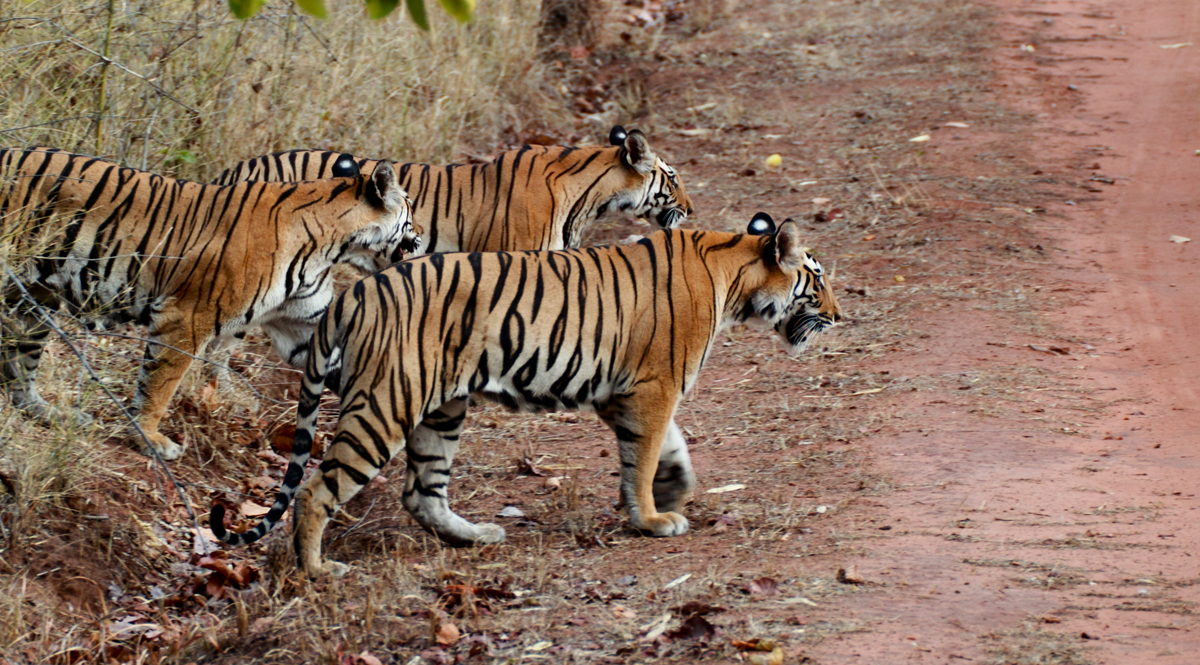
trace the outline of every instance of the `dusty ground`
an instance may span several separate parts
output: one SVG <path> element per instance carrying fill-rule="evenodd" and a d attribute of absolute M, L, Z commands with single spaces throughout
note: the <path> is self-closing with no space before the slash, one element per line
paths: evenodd
<path fill-rule="evenodd" d="M 762 331 L 729 330 L 680 415 L 702 487 L 687 510 L 694 531 L 669 541 L 640 538 L 612 510 L 616 487 L 612 437 L 591 415 L 523 416 L 484 406 L 473 415 L 455 481 L 455 507 L 477 521 L 514 505 L 525 517 L 503 518 L 510 540 L 483 550 L 443 550 L 402 513 L 395 478 L 357 497 L 326 541 L 327 551 L 354 567 L 343 581 L 298 585 L 281 537 L 230 557 L 260 577 L 243 590 L 187 563 L 186 520 L 143 461 L 113 445 L 112 460 L 133 482 L 102 484 L 94 495 L 67 497 L 47 538 L 2 552 L 5 573 L 20 572 L 73 623 L 71 630 L 9 637 L 8 661 L 160 658 L 170 662 L 610 662 L 739 662 L 771 656 L 750 643 L 777 642 L 786 663 L 1193 663 L 1198 650 L 1195 450 L 1197 354 L 1188 338 L 1198 316 L 1192 243 L 1171 243 L 1170 235 L 1197 236 L 1192 194 L 1200 163 L 1187 132 L 1199 125 L 1200 8 L 1183 0 L 1151 0 L 1134 10 L 1115 0 L 875 3 L 774 0 L 720 15 L 719 3 L 694 0 L 664 29 L 628 25 L 620 46 L 591 54 L 579 84 L 590 112 L 615 99 L 620 105 L 580 128 L 598 136 L 615 120 L 643 127 L 682 173 L 697 204 L 696 226 L 741 228 L 756 210 L 802 219 L 827 270 L 833 267 L 849 322 L 799 359 L 788 358 Z M 238 414 L 199 389 L 179 410 L 194 451 L 177 469 L 194 503 L 265 496 L 280 464 L 265 451 L 272 426 L 289 418 L 284 405 Z M 646 228 L 614 223 L 596 231 L 595 242 L 615 239 Z M 784 156 L 782 171 L 763 167 L 771 152 Z M 79 516 L 107 515 L 95 528 Z"/>

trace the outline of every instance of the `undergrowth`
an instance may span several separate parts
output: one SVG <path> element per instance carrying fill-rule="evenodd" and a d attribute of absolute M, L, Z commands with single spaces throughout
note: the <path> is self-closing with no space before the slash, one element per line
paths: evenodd
<path fill-rule="evenodd" d="M 207 179 L 238 160 L 286 148 L 328 148 L 400 160 L 439 162 L 458 156 L 462 150 L 487 150 L 530 129 L 563 124 L 560 95 L 538 49 L 539 3 L 534 0 L 498 0 L 481 3 L 475 22 L 461 26 L 439 12 L 431 12 L 431 31 L 422 33 L 400 11 L 381 21 L 367 21 L 361 3 L 334 3 L 328 19 L 317 20 L 299 11 L 293 2 L 269 2 L 252 20 L 235 20 L 223 2 L 36 1 L 4 4 L 0 27 L 0 141 L 7 146 L 45 145 L 105 157 L 139 168 L 191 179 Z"/>

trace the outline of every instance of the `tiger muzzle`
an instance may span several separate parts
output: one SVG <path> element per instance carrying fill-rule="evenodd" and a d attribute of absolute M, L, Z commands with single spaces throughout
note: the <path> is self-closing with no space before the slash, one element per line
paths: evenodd
<path fill-rule="evenodd" d="M 389 258 L 390 263 L 396 263 L 414 254 L 419 253 L 422 243 L 420 236 L 413 235 L 403 238 L 398 245 Z"/>
<path fill-rule="evenodd" d="M 656 221 L 661 228 L 668 229 L 672 229 L 679 225 L 686 217 L 686 213 L 681 208 L 670 208 L 660 211 L 656 217 Z"/>
<path fill-rule="evenodd" d="M 828 317 L 822 314 L 801 313 L 789 317 L 777 324 L 776 329 L 792 347 L 803 348 L 815 334 L 822 332 L 833 326 L 835 322 Z"/>

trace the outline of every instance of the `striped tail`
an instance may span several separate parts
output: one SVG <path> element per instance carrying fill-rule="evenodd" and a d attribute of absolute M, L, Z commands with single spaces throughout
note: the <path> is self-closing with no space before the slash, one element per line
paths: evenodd
<path fill-rule="evenodd" d="M 314 442 L 319 405 L 327 373 L 330 369 L 330 358 L 334 351 L 340 347 L 341 330 L 331 308 L 321 319 L 314 333 L 300 390 L 296 429 L 289 464 L 275 501 L 270 510 L 255 527 L 242 533 L 231 533 L 226 530 L 223 523 L 225 512 L 224 507 L 218 504 L 213 506 L 210 513 L 210 529 L 221 542 L 234 547 L 256 542 L 270 531 L 283 517 L 301 485 Z M 334 367 L 336 373 L 340 368 Z"/>

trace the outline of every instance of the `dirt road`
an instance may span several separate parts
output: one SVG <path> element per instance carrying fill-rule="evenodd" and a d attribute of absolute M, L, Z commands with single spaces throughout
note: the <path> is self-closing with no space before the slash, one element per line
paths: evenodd
<path fill-rule="evenodd" d="M 1030 279 L 1063 295 L 1063 305 L 1049 317 L 1055 332 L 1039 340 L 1005 330 L 1005 321 L 960 309 L 929 314 L 923 323 L 942 337 L 920 352 L 893 359 L 904 368 L 934 375 L 1035 364 L 1053 368 L 1064 381 L 1030 398 L 1029 407 L 1086 390 L 1091 420 L 1053 437 L 1016 419 L 1007 427 L 965 411 L 953 391 L 907 403 L 923 412 L 921 429 L 872 439 L 869 446 L 883 473 L 907 481 L 882 503 L 893 529 L 870 541 L 856 561 L 860 576 L 883 587 L 839 601 L 838 610 L 866 631 L 824 641 L 808 652 L 817 663 L 989 662 L 1195 663 L 1200 656 L 1200 631 L 1194 615 L 1200 596 L 1200 473 L 1197 326 L 1200 316 L 1197 244 L 1170 242 L 1171 235 L 1200 238 L 1197 192 L 1200 159 L 1200 4 L 1179 0 L 1130 3 L 1103 1 L 998 2 L 1006 28 L 995 62 L 1011 100 L 1036 115 L 1032 139 L 1038 168 L 1048 173 L 1067 173 L 1087 188 L 1066 192 L 1033 229 L 1055 249 Z M 1068 356 L 1033 350 L 1053 345 L 1067 347 Z"/>

